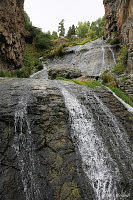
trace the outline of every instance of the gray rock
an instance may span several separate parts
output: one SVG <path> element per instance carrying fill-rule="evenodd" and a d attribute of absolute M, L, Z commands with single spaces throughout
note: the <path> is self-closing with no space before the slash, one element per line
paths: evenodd
<path fill-rule="evenodd" d="M 81 76 L 81 70 L 80 70 L 68 65 L 58 64 L 60 65 L 54 65 L 50 70 L 49 68 L 48 74 L 50 79 L 54 79 L 58 77 L 61 77 L 69 79 L 77 78 Z"/>

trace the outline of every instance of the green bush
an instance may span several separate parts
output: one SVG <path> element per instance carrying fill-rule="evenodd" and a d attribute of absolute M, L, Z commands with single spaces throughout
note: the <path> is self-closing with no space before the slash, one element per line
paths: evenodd
<path fill-rule="evenodd" d="M 22 76 L 26 75 L 26 77 L 31 74 L 31 71 L 38 71 L 42 69 L 43 67 L 43 66 L 40 60 L 39 59 L 40 55 L 32 45 L 29 44 L 25 46 L 24 59 L 24 68 L 20 71 L 18 72 L 19 76 L 22 74 Z"/>
<path fill-rule="evenodd" d="M 102 73 L 101 78 L 103 82 L 103 83 L 107 83 L 113 86 L 116 86 L 115 79 L 114 81 L 114 76 L 107 70 L 106 70 Z"/>
<path fill-rule="evenodd" d="M 114 69 L 111 71 L 114 73 L 123 73 L 126 69 L 127 65 L 128 53 L 128 48 L 126 46 L 122 46 L 120 50 L 120 54 L 117 59 L 118 62 L 117 65 L 115 65 Z"/>
<path fill-rule="evenodd" d="M 112 45 L 119 44 L 120 42 L 119 38 L 112 38 L 114 39 L 109 39 L 108 42 L 109 43 Z"/>

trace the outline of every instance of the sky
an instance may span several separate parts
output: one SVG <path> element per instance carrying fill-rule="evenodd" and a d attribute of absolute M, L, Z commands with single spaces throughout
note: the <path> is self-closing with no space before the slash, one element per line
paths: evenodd
<path fill-rule="evenodd" d="M 66 31 L 67 31 L 69 27 L 73 24 L 77 27 L 78 21 L 82 22 L 89 21 L 91 22 L 96 20 L 104 15 L 104 10 L 103 1 L 101 0 L 25 0 L 24 8 L 31 20 L 33 25 L 40 28 L 45 32 L 50 31 L 57 31 L 58 29 L 59 22 L 63 19 L 65 20 L 64 24 Z"/>

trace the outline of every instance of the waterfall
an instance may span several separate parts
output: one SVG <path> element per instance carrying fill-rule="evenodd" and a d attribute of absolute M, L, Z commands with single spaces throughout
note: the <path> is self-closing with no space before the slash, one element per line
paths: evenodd
<path fill-rule="evenodd" d="M 103 46 L 102 47 L 102 64 L 104 67 L 105 63 L 105 50 Z"/>
<path fill-rule="evenodd" d="M 37 178 L 37 171 L 38 165 L 37 158 L 35 154 L 35 149 L 34 145 L 33 138 L 30 128 L 30 124 L 28 120 L 27 113 L 27 99 L 22 97 L 15 112 L 15 135 L 12 147 L 13 147 L 14 150 L 17 157 L 17 160 L 18 166 L 20 170 L 21 178 L 23 186 L 25 197 L 26 200 L 41 200 L 40 193 Z"/>
<path fill-rule="evenodd" d="M 129 141 L 124 130 L 118 124 L 117 120 L 109 110 L 100 100 L 94 93 L 90 94 L 90 103 L 92 103 L 92 109 L 88 110 L 85 105 L 81 104 L 79 100 L 70 92 L 63 86 L 59 86 L 60 89 L 64 97 L 66 106 L 70 114 L 71 126 L 72 134 L 72 138 L 81 156 L 82 160 L 83 169 L 87 176 L 92 187 L 94 191 L 96 200 L 116 200 L 130 196 L 130 194 L 124 193 L 119 189 L 119 185 L 123 178 L 121 172 L 120 168 L 126 171 L 129 182 L 133 182 L 130 179 L 132 172 L 132 166 L 126 168 L 127 162 L 131 164 L 132 154 L 129 145 Z M 98 118 L 100 121 L 100 116 L 97 111 L 96 114 L 97 118 L 96 122 L 92 111 L 96 110 L 103 113 L 106 117 L 106 121 L 102 123 L 98 127 Z M 103 136 L 101 132 L 105 132 L 105 136 Z M 113 154 L 110 151 L 111 145 Z M 104 137 L 108 138 L 104 140 Z M 108 124 L 106 126 L 105 122 Z"/>
<path fill-rule="evenodd" d="M 111 47 L 109 47 L 110 52 L 111 51 L 113 59 L 115 66 L 117 64 L 114 53 Z"/>

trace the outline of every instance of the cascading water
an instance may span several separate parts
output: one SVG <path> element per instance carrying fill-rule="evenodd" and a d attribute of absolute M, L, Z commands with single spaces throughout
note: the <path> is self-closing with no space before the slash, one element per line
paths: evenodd
<path fill-rule="evenodd" d="M 105 50 L 103 46 L 102 47 L 102 64 L 104 68 L 105 62 Z"/>
<path fill-rule="evenodd" d="M 83 169 L 89 179 L 95 194 L 95 200 L 116 200 L 130 198 L 130 187 L 128 192 L 124 193 L 122 189 L 119 188 L 120 182 L 124 180 L 123 176 L 122 171 L 125 171 L 128 180 L 131 184 L 132 182 L 131 176 L 132 172 L 132 154 L 130 149 L 128 137 L 127 137 L 124 129 L 120 126 L 118 124 L 117 120 L 109 110 L 100 100 L 95 94 L 91 93 L 89 97 L 90 104 L 92 104 L 92 109 L 89 110 L 77 100 L 76 96 L 72 95 L 65 87 L 59 86 L 64 97 L 66 105 L 70 114 L 71 120 L 72 137 L 74 141 L 81 156 L 82 160 Z M 105 117 L 105 123 L 101 123 L 98 128 L 98 119 L 101 116 L 96 112 L 97 120 L 96 122 L 94 116 L 93 111 L 96 111 L 102 112 Z M 112 149 L 112 152 L 109 150 Z M 103 137 L 103 133 L 105 134 Z"/>
<path fill-rule="evenodd" d="M 115 55 L 111 47 L 109 47 L 110 52 L 111 51 L 113 59 L 115 66 L 117 63 L 115 57 Z"/>
<path fill-rule="evenodd" d="M 15 135 L 12 147 L 13 147 L 14 150 L 17 157 L 17 160 L 18 166 L 20 169 L 21 178 L 24 191 L 25 197 L 26 200 L 40 200 L 41 198 L 40 192 L 39 189 L 37 174 L 38 165 L 37 158 L 35 154 L 35 149 L 34 145 L 33 138 L 30 128 L 30 124 L 28 120 L 27 113 L 27 99 L 22 97 L 15 112 Z"/>

